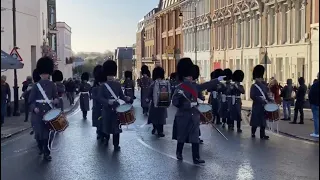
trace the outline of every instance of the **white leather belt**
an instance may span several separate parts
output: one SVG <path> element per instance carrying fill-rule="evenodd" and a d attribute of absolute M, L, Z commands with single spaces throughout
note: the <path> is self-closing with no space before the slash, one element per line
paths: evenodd
<path fill-rule="evenodd" d="M 89 94 L 89 92 L 80 92 L 80 94 Z"/>
<path fill-rule="evenodd" d="M 37 103 L 47 103 L 47 101 L 45 100 L 36 100 Z M 52 101 L 53 100 L 48 101 L 51 103 Z"/>
<path fill-rule="evenodd" d="M 226 102 L 226 95 L 225 94 L 221 94 L 221 100 L 223 103 Z"/>
<path fill-rule="evenodd" d="M 217 93 L 218 95 L 217 91 L 213 91 L 211 92 L 212 94 L 213 99 L 216 99 L 217 97 Z"/>
<path fill-rule="evenodd" d="M 233 95 L 231 96 L 232 98 L 232 105 L 234 105 L 236 100 L 237 99 L 241 99 L 241 96 L 237 96 Z"/>
<path fill-rule="evenodd" d="M 133 89 L 131 88 L 124 88 L 127 89 Z"/>
<path fill-rule="evenodd" d="M 227 95 L 229 96 L 225 96 L 228 97 L 233 97 L 231 95 Z"/>

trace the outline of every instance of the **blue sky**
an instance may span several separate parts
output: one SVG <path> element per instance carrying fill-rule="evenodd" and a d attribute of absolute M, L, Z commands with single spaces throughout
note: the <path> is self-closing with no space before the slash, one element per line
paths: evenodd
<path fill-rule="evenodd" d="M 138 21 L 158 4 L 158 0 L 57 0 L 57 21 L 66 22 L 72 29 L 72 49 L 76 52 L 84 51 L 89 52 L 103 52 L 107 50 L 113 50 L 119 46 L 131 46 L 136 40 L 136 30 Z"/>

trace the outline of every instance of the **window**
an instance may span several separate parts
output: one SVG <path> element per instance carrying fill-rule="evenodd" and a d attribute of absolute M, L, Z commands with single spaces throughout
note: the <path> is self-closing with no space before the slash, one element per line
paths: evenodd
<path fill-rule="evenodd" d="M 218 1 L 220 0 L 215 0 L 214 3 L 215 3 L 214 6 L 214 10 L 218 9 L 219 8 L 218 5 Z"/>
<path fill-rule="evenodd" d="M 287 41 L 288 27 L 287 29 L 288 25 L 288 17 L 289 15 L 288 6 L 286 3 L 283 7 L 283 10 L 282 15 L 283 13 L 282 20 L 282 43 L 286 43 Z"/>
<path fill-rule="evenodd" d="M 245 34 L 245 46 L 248 47 L 250 46 L 250 20 L 251 22 L 250 18 L 247 18 L 245 21 L 245 32 L 244 30 Z"/>
<path fill-rule="evenodd" d="M 300 10 L 301 26 L 300 24 L 301 30 L 300 29 L 301 33 L 300 31 L 301 34 L 300 39 L 303 40 L 305 35 L 305 27 L 306 29 L 305 20 L 305 6 L 303 5 L 302 4 Z"/>
<path fill-rule="evenodd" d="M 241 21 L 237 22 L 237 35 L 236 33 L 237 39 L 237 48 L 240 48 L 241 46 L 241 22 L 239 22 Z"/>
<path fill-rule="evenodd" d="M 225 26 L 223 23 L 220 28 L 220 34 L 221 40 L 220 38 L 221 45 L 221 49 L 224 49 L 225 47 Z"/>
<path fill-rule="evenodd" d="M 260 19 L 259 15 L 257 15 L 254 20 L 255 20 L 254 27 L 254 45 L 257 46 L 259 45 L 260 37 Z"/>
<path fill-rule="evenodd" d="M 214 36 L 215 34 L 214 41 L 215 44 L 214 47 L 215 45 L 214 49 L 218 49 L 219 45 L 218 40 L 219 40 L 218 36 L 219 38 L 218 34 L 219 36 L 218 29 L 217 25 L 215 25 L 214 30 Z"/>
<path fill-rule="evenodd" d="M 269 45 L 270 45 L 274 44 L 275 34 L 276 29 L 275 28 L 275 11 L 273 7 L 271 10 L 270 8 L 269 21 Z"/>
<path fill-rule="evenodd" d="M 232 48 L 232 41 L 233 37 L 232 32 L 233 34 L 232 30 L 232 26 L 231 22 L 228 26 L 228 30 L 227 28 L 228 34 L 228 38 L 227 36 L 228 42 L 228 48 Z"/>

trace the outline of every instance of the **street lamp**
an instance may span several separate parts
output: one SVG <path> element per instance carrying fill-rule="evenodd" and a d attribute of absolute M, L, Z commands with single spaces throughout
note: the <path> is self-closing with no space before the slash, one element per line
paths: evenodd
<path fill-rule="evenodd" d="M 197 8 L 195 4 L 194 9 L 193 11 L 180 11 L 179 18 L 182 19 L 183 19 L 183 14 L 181 13 L 186 12 L 190 12 L 194 13 L 194 30 L 195 28 L 194 33 L 194 42 L 195 50 L 194 48 L 195 53 L 194 51 L 195 55 L 195 63 L 197 66 L 197 13 L 196 15 L 197 10 L 196 12 Z"/>

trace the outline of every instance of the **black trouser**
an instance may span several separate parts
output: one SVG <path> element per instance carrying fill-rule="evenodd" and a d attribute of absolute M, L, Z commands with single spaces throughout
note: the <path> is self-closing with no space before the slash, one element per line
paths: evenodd
<path fill-rule="evenodd" d="M 25 114 L 25 120 L 23 121 L 27 122 L 29 117 L 29 108 L 28 101 L 26 98 L 24 106 Z"/>
<path fill-rule="evenodd" d="M 120 136 L 120 134 L 114 134 L 112 135 L 113 139 L 113 145 L 115 146 L 119 146 Z M 108 135 L 105 135 L 106 140 L 109 141 L 110 137 L 110 134 L 106 134 Z"/>
<path fill-rule="evenodd" d="M 213 122 L 215 122 L 216 124 L 220 124 L 221 122 L 220 116 L 221 115 L 218 114 L 214 115 L 213 119 L 214 117 Z"/>
<path fill-rule="evenodd" d="M 222 123 L 225 123 L 223 124 L 227 123 L 227 118 L 222 118 Z"/>
<path fill-rule="evenodd" d="M 266 136 L 265 132 L 265 128 L 266 127 L 262 126 L 260 128 L 260 137 L 262 137 Z M 253 136 L 256 132 L 257 128 L 256 126 L 252 126 L 251 129 L 252 134 Z"/>
<path fill-rule="evenodd" d="M 148 113 L 148 107 L 143 107 L 143 114 Z"/>
<path fill-rule="evenodd" d="M 74 93 L 72 92 L 67 92 L 67 96 L 69 100 L 71 106 L 74 102 Z"/>
<path fill-rule="evenodd" d="M 83 117 L 83 118 L 87 118 L 87 111 L 82 111 Z"/>
<path fill-rule="evenodd" d="M 157 125 L 153 124 L 153 128 L 157 131 L 158 134 L 163 134 L 163 129 L 164 125 L 160 124 L 155 124 Z"/>
<path fill-rule="evenodd" d="M 37 144 L 40 151 L 41 152 L 46 156 L 50 155 L 50 151 L 48 147 L 49 143 L 49 140 L 47 139 L 45 140 L 37 140 Z"/>
<path fill-rule="evenodd" d="M 238 120 L 237 123 L 237 129 L 241 129 L 241 120 Z"/>
<path fill-rule="evenodd" d="M 304 115 L 303 106 L 303 102 L 296 102 L 296 104 L 294 110 L 294 120 L 292 121 L 296 122 L 297 121 L 298 113 L 299 111 L 300 113 L 300 122 L 304 122 Z"/>
<path fill-rule="evenodd" d="M 192 143 L 192 152 L 193 160 L 198 159 L 200 159 L 199 147 L 199 143 Z M 176 153 L 178 154 L 182 154 L 183 149 L 184 145 L 184 143 L 179 143 L 178 141 L 177 146 Z"/>

